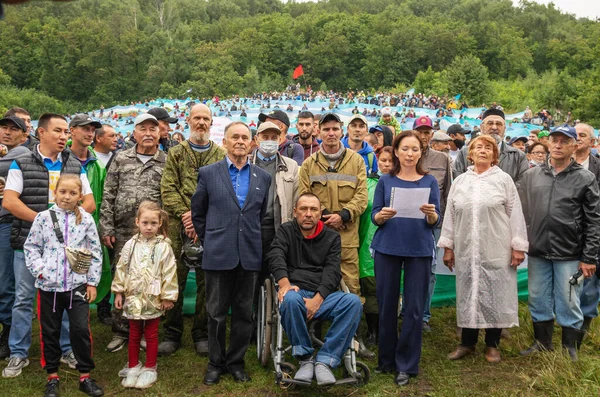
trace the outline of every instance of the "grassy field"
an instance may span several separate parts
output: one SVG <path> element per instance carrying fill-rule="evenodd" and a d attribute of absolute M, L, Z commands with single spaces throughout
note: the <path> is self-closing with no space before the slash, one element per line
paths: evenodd
<path fill-rule="evenodd" d="M 579 363 L 571 363 L 561 349 L 555 352 L 540 354 L 534 357 L 520 357 L 517 352 L 530 344 L 532 332 L 530 318 L 525 305 L 520 306 L 521 327 L 512 330 L 512 339 L 502 341 L 503 362 L 489 365 L 483 358 L 484 345 L 481 336 L 477 354 L 456 362 L 447 361 L 446 355 L 455 348 L 457 341 L 454 308 L 434 309 L 431 323 L 433 330 L 425 335 L 420 376 L 411 379 L 410 385 L 400 388 L 393 384 L 393 375 L 378 375 L 372 372 L 371 382 L 364 387 L 300 388 L 284 392 L 275 385 L 272 367 L 262 368 L 257 362 L 255 348 L 251 347 L 247 355 L 247 369 L 253 381 L 246 384 L 236 384 L 230 376 L 224 376 L 220 384 L 209 388 L 201 383 L 208 359 L 195 356 L 190 338 L 184 340 L 184 347 L 171 357 L 159 359 L 159 379 L 157 384 L 147 391 L 128 390 L 121 387 L 117 373 L 127 360 L 126 349 L 110 354 L 103 350 L 111 337 L 110 329 L 98 323 L 94 312 L 92 318 L 96 366 L 93 376 L 104 387 L 106 396 L 272 396 L 276 395 L 307 396 L 539 396 L 600 396 L 600 326 L 595 322 L 581 350 Z M 39 364 L 40 357 L 37 320 L 34 324 L 34 342 L 30 354 L 33 363 L 16 379 L 0 379 L 0 396 L 30 396 L 43 395 L 45 375 Z M 61 370 L 61 396 L 82 396 L 77 387 L 78 373 L 67 368 Z M 556 328 L 554 344 L 560 347 L 560 329 Z M 372 371 L 376 365 L 376 361 L 367 361 Z"/>

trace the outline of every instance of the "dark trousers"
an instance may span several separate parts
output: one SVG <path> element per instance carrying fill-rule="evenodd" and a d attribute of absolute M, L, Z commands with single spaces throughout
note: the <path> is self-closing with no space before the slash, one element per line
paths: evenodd
<path fill-rule="evenodd" d="M 471 347 L 476 345 L 478 340 L 479 330 L 480 329 L 462 328 L 461 344 L 462 346 Z M 496 348 L 499 346 L 501 335 L 501 328 L 489 328 L 485 330 L 485 342 L 487 347 L 491 347 Z"/>
<path fill-rule="evenodd" d="M 391 369 L 413 375 L 417 375 L 421 355 L 422 335 L 422 317 L 425 300 L 427 298 L 432 259 L 431 257 L 401 257 L 382 254 L 376 251 L 374 258 L 377 297 L 379 312 L 379 368 Z M 399 338 L 398 336 L 398 303 L 400 292 L 401 273 L 404 268 L 404 314 Z"/>
<path fill-rule="evenodd" d="M 184 332 L 183 309 L 184 297 L 184 293 L 190 268 L 185 265 L 182 261 L 177 261 L 177 273 L 179 288 L 179 292 L 178 299 L 175 303 L 173 309 L 166 312 L 164 324 L 165 334 L 164 340 L 168 341 L 180 341 Z M 205 299 L 206 295 L 205 286 L 205 277 L 204 272 L 201 268 L 196 268 L 195 273 L 195 277 L 197 289 L 194 318 L 191 333 L 194 342 L 207 339 L 208 335 L 207 324 L 208 320 L 207 316 Z"/>
<path fill-rule="evenodd" d="M 77 362 L 77 370 L 81 373 L 89 373 L 95 366 L 92 356 L 92 339 L 89 327 L 89 304 L 84 297 L 87 287 L 83 285 L 71 291 L 63 292 L 54 292 L 38 291 L 38 315 L 40 320 L 42 357 L 41 364 L 49 374 L 57 372 L 59 367 L 62 353 L 59 340 L 61 331 L 61 323 L 64 311 L 66 310 L 69 320 L 71 346 Z"/>
<path fill-rule="evenodd" d="M 223 373 L 227 370 L 231 372 L 244 369 L 244 357 L 251 339 L 253 325 L 252 318 L 252 306 L 258 272 L 245 270 L 240 264 L 235 269 L 223 271 L 213 271 L 205 270 L 206 294 L 206 307 L 208 318 L 209 370 L 219 370 Z M 231 326 L 229 347 L 226 351 L 226 328 L 228 309 L 231 308 Z"/>

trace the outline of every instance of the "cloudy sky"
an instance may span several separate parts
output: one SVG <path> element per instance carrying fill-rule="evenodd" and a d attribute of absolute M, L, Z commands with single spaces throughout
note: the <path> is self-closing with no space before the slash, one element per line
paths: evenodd
<path fill-rule="evenodd" d="M 555 6 L 565 12 L 574 14 L 578 17 L 587 17 L 593 20 L 600 16 L 600 1 L 596 0 L 533 0 L 538 3 L 547 4 L 551 2 L 555 4 Z M 517 6 L 520 1 L 517 0 L 512 0 Z"/>

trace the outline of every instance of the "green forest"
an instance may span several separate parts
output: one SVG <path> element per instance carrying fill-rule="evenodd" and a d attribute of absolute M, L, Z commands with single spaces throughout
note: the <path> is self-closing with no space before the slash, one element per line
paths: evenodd
<path fill-rule="evenodd" d="M 13 105 L 28 108 L 35 116 L 44 111 L 68 112 L 83 111 L 157 97 L 183 97 L 190 88 L 194 97 L 248 95 L 257 92 L 282 90 L 292 82 L 292 71 L 300 63 L 306 74 L 300 81 L 316 90 L 352 90 L 405 92 L 409 87 L 427 94 L 460 95 L 472 106 L 498 101 L 507 111 L 520 111 L 529 105 L 535 112 L 543 107 L 563 112 L 572 111 L 576 118 L 600 125 L 600 23 L 562 13 L 554 7 L 523 0 L 516 8 L 510 0 L 332 0 L 316 2 L 283 2 L 276 0 L 79 0 L 66 3 L 43 1 L 5 7 L 5 18 L 0 21 L 0 112 Z"/>

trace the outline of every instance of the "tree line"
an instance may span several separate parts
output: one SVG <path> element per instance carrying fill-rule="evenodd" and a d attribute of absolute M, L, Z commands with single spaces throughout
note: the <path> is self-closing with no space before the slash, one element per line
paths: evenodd
<path fill-rule="evenodd" d="M 419 92 L 453 96 L 459 94 L 473 106 L 496 101 L 511 111 L 523 110 L 526 106 L 572 112 L 578 118 L 600 124 L 600 26 L 598 22 L 562 13 L 553 6 L 523 0 L 516 8 L 510 0 L 334 0 L 301 3 L 272 0 L 80 0 L 71 2 L 36 2 L 6 7 L 6 17 L 0 24 L 0 110 L 13 105 L 28 107 L 34 114 L 46 110 L 63 112 L 82 111 L 156 97 L 183 97 L 189 89 L 194 97 L 241 95 L 284 89 L 291 81 L 292 70 L 301 63 L 306 75 L 299 81 L 316 89 L 382 91 L 401 92 L 413 87 Z"/>

